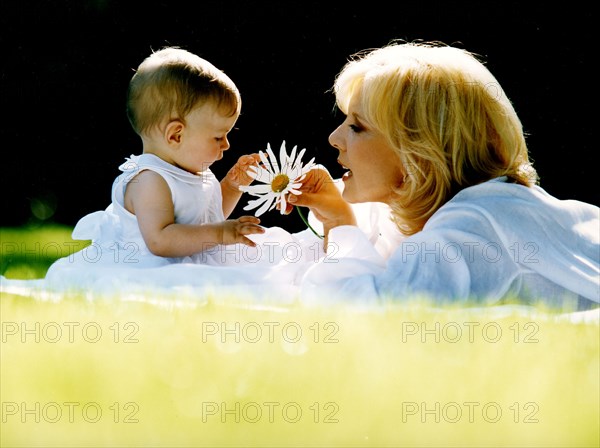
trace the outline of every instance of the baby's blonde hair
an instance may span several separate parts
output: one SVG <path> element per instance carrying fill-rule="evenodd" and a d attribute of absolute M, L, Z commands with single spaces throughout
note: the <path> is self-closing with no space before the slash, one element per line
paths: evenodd
<path fill-rule="evenodd" d="M 398 156 L 405 170 L 405 176 L 394 187 L 394 198 L 391 204 L 395 221 L 402 233 L 409 235 L 420 231 L 433 213 L 461 189 L 501 176 L 507 176 L 511 181 L 528 186 L 537 183 L 537 175 L 529 160 L 522 125 L 511 103 L 496 79 L 475 55 L 465 50 L 438 43 L 393 43 L 379 49 L 358 53 L 351 58 L 336 78 L 333 88 L 338 108 L 346 114 L 353 95 L 360 95 L 365 122 L 384 135 Z"/>
<path fill-rule="evenodd" d="M 159 125 L 165 120 L 178 119 L 184 121 L 186 115 L 201 104 L 210 101 L 226 116 L 233 116 L 240 113 L 241 105 L 240 93 L 231 79 L 209 62 L 185 50 L 175 47 L 167 47 L 153 53 L 140 64 L 129 84 L 127 103 L 127 114 L 134 131 L 140 135 Z"/>

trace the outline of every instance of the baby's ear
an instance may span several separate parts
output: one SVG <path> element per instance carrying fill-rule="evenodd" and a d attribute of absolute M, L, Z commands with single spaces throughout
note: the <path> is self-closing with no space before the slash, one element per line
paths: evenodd
<path fill-rule="evenodd" d="M 185 125 L 181 121 L 177 120 L 172 120 L 174 121 L 169 122 L 166 127 L 164 132 L 164 136 L 166 141 L 169 145 L 173 145 L 178 146 L 182 142 L 183 138 L 183 132 Z"/>

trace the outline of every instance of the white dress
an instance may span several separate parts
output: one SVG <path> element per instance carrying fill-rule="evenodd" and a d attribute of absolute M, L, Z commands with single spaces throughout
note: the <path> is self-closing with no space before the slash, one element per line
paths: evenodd
<path fill-rule="evenodd" d="M 128 182 L 135 182 L 135 175 L 144 170 L 151 170 L 161 175 L 170 187 L 174 205 L 175 222 L 183 224 L 201 224 L 221 222 L 225 220 L 222 210 L 222 196 L 219 182 L 210 170 L 195 175 L 174 166 L 151 154 L 129 157 L 119 168 L 122 172 L 112 184 L 112 202 L 106 209 L 84 216 L 75 226 L 71 237 L 77 240 L 92 240 L 91 245 L 71 255 L 58 260 L 50 266 L 42 286 L 54 290 L 81 290 L 104 293 L 130 291 L 168 291 L 191 288 L 202 297 L 207 292 L 225 291 L 249 293 L 249 286 L 263 285 L 265 288 L 253 289 L 265 299 L 270 287 L 276 297 L 285 289 L 288 297 L 296 296 L 299 279 L 305 270 L 325 255 L 322 241 L 309 231 L 292 234 L 279 227 L 267 228 L 264 234 L 250 236 L 257 244 L 255 248 L 240 244 L 216 246 L 186 257 L 172 258 L 159 257 L 151 253 L 143 240 L 136 217 L 124 208 L 124 194 Z M 3 278 L 3 286 L 12 284 Z"/>
<path fill-rule="evenodd" d="M 577 309 L 595 308 L 600 301 L 600 211 L 598 207 L 576 201 L 560 201 L 538 187 L 528 188 L 506 182 L 506 178 L 498 178 L 462 191 L 435 213 L 421 232 L 405 238 L 391 221 L 389 206 L 375 203 L 353 204 L 358 226 L 343 226 L 330 230 L 328 252 L 324 254 L 322 241 L 309 230 L 292 234 L 279 227 L 267 228 L 265 234 L 250 236 L 258 245 L 255 249 L 243 245 L 225 246 L 216 251 L 176 260 L 140 257 L 143 263 L 115 263 L 109 258 L 103 265 L 65 259 L 56 261 L 45 278 L 37 281 L 20 281 L 1 278 L 1 290 L 18 294 L 75 289 L 98 295 L 117 293 L 123 298 L 133 295 L 148 300 L 166 293 L 184 294 L 194 300 L 247 298 L 256 305 L 262 301 L 288 303 L 299 301 L 309 304 L 351 303 L 369 307 L 391 300 L 397 303 L 416 296 L 424 296 L 437 302 L 461 303 L 471 299 L 483 304 L 503 304 L 504 299 L 518 297 L 525 304 L 541 299 L 551 305 L 570 303 Z M 74 236 L 91 237 L 80 232 L 91 227 L 97 235 L 106 235 L 119 229 L 103 221 L 114 216 L 114 212 L 97 215 L 94 225 L 83 225 L 86 218 L 75 228 Z M 309 221 L 316 230 L 322 232 L 321 224 L 309 213 Z M 142 248 L 140 241 L 120 239 L 121 248 L 133 241 Z M 114 244 L 115 238 L 98 238 Z M 339 178 L 335 184 L 342 189 Z"/>
<path fill-rule="evenodd" d="M 600 209 L 593 205 L 571 200 L 559 200 L 537 186 L 529 188 L 509 182 L 503 177 L 461 191 L 433 215 L 420 232 L 403 240 L 388 260 L 378 254 L 361 230 L 352 226 L 335 227 L 329 234 L 330 244 L 334 245 L 336 253 L 307 270 L 302 280 L 301 295 L 304 301 L 314 303 L 343 301 L 370 304 L 421 297 L 438 302 L 498 304 L 507 299 L 517 298 L 526 303 L 542 301 L 547 305 L 583 309 L 597 307 L 600 302 Z"/>
<path fill-rule="evenodd" d="M 114 181 L 111 195 L 112 203 L 104 210 L 91 213 L 80 219 L 73 230 L 72 237 L 77 240 L 91 240 L 93 244 L 79 252 L 58 261 L 50 267 L 46 277 L 51 279 L 58 275 L 63 275 L 63 269 L 76 266 L 83 267 L 117 266 L 141 268 L 161 266 L 184 261 L 184 258 L 165 258 L 156 256 L 150 252 L 142 237 L 136 217 L 125 208 L 124 203 L 125 190 L 129 182 L 136 182 L 135 176 L 146 169 L 160 174 L 170 188 L 174 206 L 175 222 L 183 224 L 198 224 L 224 221 L 220 184 L 210 169 L 195 175 L 172 165 L 151 154 L 143 154 L 138 156 L 131 155 L 119 168 L 122 173 Z"/>

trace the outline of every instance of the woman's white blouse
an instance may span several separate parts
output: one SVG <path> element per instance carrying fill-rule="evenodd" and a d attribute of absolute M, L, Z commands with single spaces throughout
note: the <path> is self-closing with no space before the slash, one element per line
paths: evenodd
<path fill-rule="evenodd" d="M 362 231 L 352 226 L 343 226 L 333 229 L 329 235 L 329 243 L 334 252 L 306 271 L 300 293 L 304 301 L 348 300 L 366 303 L 422 297 L 438 301 L 474 301 L 486 303 L 498 303 L 515 297 L 530 303 L 540 300 L 549 305 L 564 305 L 565 301 L 581 309 L 600 303 L 600 209 L 594 205 L 572 200 L 559 200 L 537 186 L 530 188 L 506 182 L 506 178 L 499 178 L 463 190 L 434 214 L 420 232 L 401 241 L 388 260 L 381 256 Z"/>

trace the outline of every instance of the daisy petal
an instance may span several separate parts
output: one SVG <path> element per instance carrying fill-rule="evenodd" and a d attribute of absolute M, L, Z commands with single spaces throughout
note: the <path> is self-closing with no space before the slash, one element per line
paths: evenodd
<path fill-rule="evenodd" d="M 273 210 L 279 202 L 278 199 L 278 197 L 275 197 L 275 200 L 269 209 L 269 211 Z"/>
<path fill-rule="evenodd" d="M 285 213 L 287 206 L 286 200 L 284 195 L 281 195 L 280 198 L 280 212 L 282 215 L 285 214 Z"/>
<path fill-rule="evenodd" d="M 271 190 L 271 186 L 267 184 L 262 184 L 264 185 L 241 186 L 239 187 L 240 191 L 255 195 L 261 195 L 269 193 Z"/>
<path fill-rule="evenodd" d="M 298 155 L 294 164 L 292 168 L 295 171 L 300 167 L 302 166 L 302 158 L 305 152 L 306 152 L 306 148 L 303 148 Z"/>
<path fill-rule="evenodd" d="M 285 172 L 287 167 L 288 167 L 288 158 L 286 150 L 285 141 L 284 139 L 280 147 L 280 151 L 279 158 L 281 165 L 281 172 Z"/>
<path fill-rule="evenodd" d="M 256 211 L 255 216 L 259 216 L 266 212 L 269 208 L 270 206 L 272 209 L 273 203 L 273 199 L 275 199 L 276 198 L 272 195 L 265 195 L 265 196 L 268 200 Z"/>
<path fill-rule="evenodd" d="M 255 180 L 256 180 L 258 174 L 256 168 L 254 167 L 248 167 L 253 169 L 252 170 L 250 169 L 247 170 L 246 173 L 248 176 Z"/>
<path fill-rule="evenodd" d="M 293 166 L 293 163 L 295 159 L 297 149 L 297 145 L 295 145 L 292 150 L 292 152 L 288 159 L 289 163 L 289 166 Z"/>
<path fill-rule="evenodd" d="M 315 162 L 315 157 L 313 157 L 310 161 L 306 163 L 302 169 L 302 171 L 306 170 L 306 172 L 313 168 L 315 165 L 314 160 Z"/>
<path fill-rule="evenodd" d="M 268 172 L 274 174 L 271 164 L 264 152 L 260 151 L 259 152 L 259 156 L 264 166 L 265 167 Z M 266 169 L 264 168 L 262 168 L 262 169 Z"/>
<path fill-rule="evenodd" d="M 258 199 L 250 200 L 246 206 L 245 205 L 244 210 L 251 210 L 256 208 L 266 201 L 272 196 L 269 195 L 263 195 L 265 196 L 260 196 Z"/>
<path fill-rule="evenodd" d="M 252 177 L 257 181 L 270 184 L 274 176 L 274 174 L 261 167 L 257 167 L 256 170 L 256 175 L 255 177 L 251 176 Z"/>
<path fill-rule="evenodd" d="M 275 173 L 279 173 L 281 172 L 276 158 L 270 146 L 270 144 L 267 144 L 267 153 L 271 162 L 273 166 L 273 172 Z"/>

